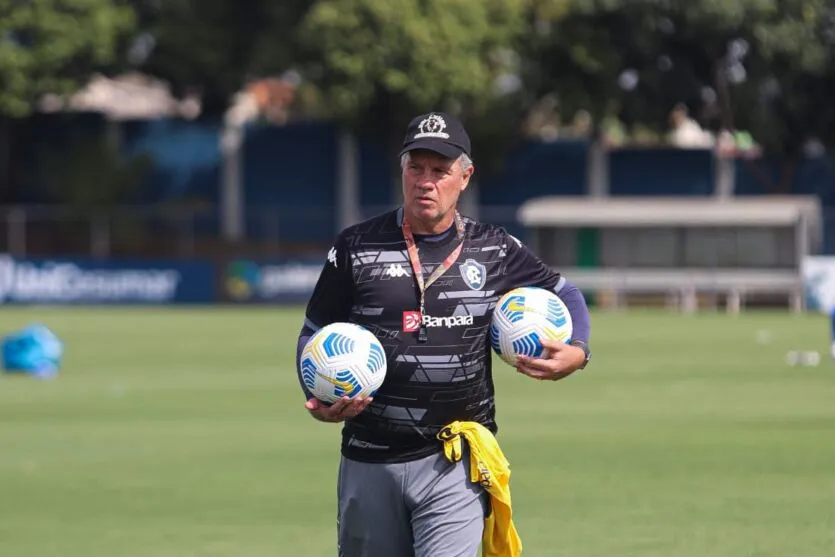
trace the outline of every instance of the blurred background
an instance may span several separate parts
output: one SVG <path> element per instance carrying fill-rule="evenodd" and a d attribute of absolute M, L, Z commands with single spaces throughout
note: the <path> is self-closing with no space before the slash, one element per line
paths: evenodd
<path fill-rule="evenodd" d="M 234 2 L 227 0 L 91 0 L 86 2 L 56 1 L 6 4 L 0 20 L 0 241 L 7 269 L 44 269 L 44 258 L 63 258 L 83 269 L 139 270 L 166 266 L 189 280 L 170 290 L 171 301 L 304 301 L 332 239 L 340 229 L 400 203 L 397 151 L 409 118 L 427 110 L 444 110 L 462 117 L 472 134 L 477 173 L 462 207 L 467 214 L 505 226 L 582 286 L 595 304 L 652 303 L 738 306 L 757 303 L 806 307 L 800 276 L 808 257 L 835 253 L 835 168 L 830 150 L 835 142 L 835 7 L 827 0 L 772 0 L 675 2 L 595 0 L 305 0 Z M 3 298 L 49 301 L 56 287 L 2 287 Z M 105 295 L 92 288 L 64 298 L 90 302 Z M 115 301 L 140 301 L 136 294 L 124 294 Z M 66 280 L 35 273 L 31 280 Z"/>
<path fill-rule="evenodd" d="M 833 329 L 827 316 L 835 297 L 835 0 L 0 0 L 0 331 L 4 372 L 0 377 L 0 555 L 12 557 L 327 557 L 335 554 L 335 490 L 340 429 L 309 419 L 295 373 L 295 348 L 306 302 L 338 230 L 401 203 L 398 153 L 408 120 L 429 110 L 459 115 L 472 136 L 476 174 L 461 203 L 464 214 L 504 226 L 583 290 L 592 308 L 592 364 L 551 388 L 533 384 L 497 359 L 493 369 L 502 447 L 513 466 L 514 515 L 529 557 L 825 557 L 835 548 Z"/>

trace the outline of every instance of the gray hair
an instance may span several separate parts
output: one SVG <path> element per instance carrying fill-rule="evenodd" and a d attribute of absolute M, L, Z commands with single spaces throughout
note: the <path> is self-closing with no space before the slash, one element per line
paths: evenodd
<path fill-rule="evenodd" d="M 461 167 L 462 171 L 467 171 L 473 164 L 472 160 L 466 153 L 462 153 L 456 160 L 460 162 Z M 402 169 L 408 162 L 410 153 L 406 151 L 401 157 L 400 165 Z"/>

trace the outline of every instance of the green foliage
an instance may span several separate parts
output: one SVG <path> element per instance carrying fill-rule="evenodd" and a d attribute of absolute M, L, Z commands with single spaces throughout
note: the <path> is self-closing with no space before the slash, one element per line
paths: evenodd
<path fill-rule="evenodd" d="M 24 2 L 13 0 L 0 0 L 0 116 L 20 117 L 29 114 L 37 98 L 44 93 L 68 94 L 72 92 L 86 80 L 93 68 L 113 63 L 119 39 L 132 29 L 134 22 L 134 11 L 122 2 L 115 0 L 35 0 Z"/>
<path fill-rule="evenodd" d="M 459 113 L 496 155 L 513 139 L 525 115 L 544 98 L 557 98 L 563 123 L 581 110 L 590 112 L 597 123 L 621 121 L 652 136 L 666 131 L 670 109 L 683 102 L 705 126 L 748 130 L 772 152 L 793 153 L 810 134 L 835 144 L 835 113 L 829 100 L 835 77 L 835 0 L 451 0 L 251 0 L 166 0 L 162 2 L 134 2 L 130 9 L 118 0 L 0 0 L 0 115 L 17 116 L 28 114 L 35 99 L 45 91 L 70 92 L 97 66 L 113 63 L 120 43 L 138 22 L 139 29 L 154 37 L 154 49 L 139 69 L 170 81 L 177 92 L 200 91 L 206 114 L 219 115 L 249 79 L 273 76 L 295 68 L 303 78 L 296 100 L 305 113 L 339 120 L 361 130 L 382 131 L 394 142 L 406 118 L 422 110 L 443 109 Z"/>
<path fill-rule="evenodd" d="M 244 2 L 229 0 L 166 0 L 151 8 L 140 11 L 143 26 L 155 37 L 155 47 L 143 70 L 169 81 L 176 91 L 195 90 L 203 95 L 204 112 L 214 115 L 221 113 L 227 108 L 230 98 L 243 87 L 248 79 L 276 74 L 288 69 L 298 62 L 298 42 L 296 29 L 311 3 L 306 0 L 255 0 Z"/>
<path fill-rule="evenodd" d="M 686 103 L 705 126 L 748 129 L 772 151 L 790 152 L 810 133 L 828 136 L 835 127 L 827 114 L 829 84 L 833 81 L 833 19 L 835 0 L 463 0 L 305 0 L 236 2 L 229 0 L 168 0 L 143 13 L 143 21 L 156 38 L 156 47 L 145 69 L 172 82 L 179 89 L 200 89 L 208 112 L 220 113 L 246 80 L 299 69 L 303 79 L 296 101 L 305 114 L 337 119 L 364 131 L 383 132 L 394 142 L 405 119 L 421 110 L 442 109 L 458 112 L 496 155 L 515 137 L 519 122 L 546 95 L 559 99 L 560 117 L 567 121 L 579 110 L 589 111 L 597 122 L 624 120 L 627 126 L 655 136 L 667 130 L 669 111 L 678 103 Z"/>
<path fill-rule="evenodd" d="M 427 110 L 440 107 L 452 101 L 459 106 L 482 106 L 496 97 L 495 80 L 504 73 L 515 70 L 512 47 L 522 31 L 524 1 L 518 0 L 322 0 L 313 7 L 304 22 L 302 40 L 312 57 L 309 75 L 322 89 L 328 105 L 336 116 L 350 118 L 368 108 L 380 93 L 398 98 L 416 110 Z"/>
<path fill-rule="evenodd" d="M 532 40 L 522 44 L 526 82 L 536 96 L 556 92 L 566 113 L 582 108 L 589 110 L 600 120 L 612 106 L 618 106 L 622 117 L 630 123 L 647 125 L 658 130 L 666 129 L 669 110 L 680 101 L 692 107 L 691 113 L 711 128 L 749 129 L 770 151 L 786 153 L 795 152 L 810 133 L 832 136 L 826 90 L 835 75 L 833 55 L 833 20 L 835 4 L 832 0 L 694 0 L 686 3 L 669 0 L 592 1 L 542 0 L 533 4 Z M 626 71 L 634 72 L 630 87 L 618 79 Z"/>

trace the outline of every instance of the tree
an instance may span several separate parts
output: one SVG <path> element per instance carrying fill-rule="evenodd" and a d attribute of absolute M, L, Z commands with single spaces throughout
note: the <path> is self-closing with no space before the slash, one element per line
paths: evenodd
<path fill-rule="evenodd" d="M 36 0 L 25 2 L 14 0 L 0 0 L 0 187 L 3 191 L 2 199 L 6 201 L 12 185 L 18 178 L 19 158 L 15 152 L 18 146 L 14 139 L 18 126 L 26 125 L 22 119 L 31 114 L 39 98 L 46 93 L 69 95 L 82 86 L 96 69 L 118 64 L 118 53 L 121 42 L 132 29 L 134 22 L 133 10 L 118 0 Z"/>
<path fill-rule="evenodd" d="M 445 109 L 465 118 L 480 152 L 497 161 L 519 130 L 518 122 L 543 98 L 556 97 L 563 116 L 587 109 L 598 122 L 614 110 L 630 126 L 642 125 L 660 134 L 667 128 L 670 109 L 684 102 L 706 127 L 748 129 L 771 153 L 796 153 L 807 135 L 833 136 L 832 113 L 828 100 L 834 78 L 832 50 L 835 39 L 835 0 L 540 0 L 307 0 L 234 2 L 230 0 L 136 0 L 143 25 L 154 38 L 155 48 L 142 69 L 170 81 L 177 90 L 200 89 L 208 114 L 220 114 L 247 80 L 297 69 L 304 80 L 297 96 L 306 109 L 359 131 L 381 135 L 396 146 L 407 118 L 422 110 Z"/>
<path fill-rule="evenodd" d="M 398 97 L 418 111 L 455 103 L 465 110 L 478 111 L 496 95 L 496 78 L 514 70 L 510 46 L 522 29 L 523 1 L 488 0 L 322 0 L 315 5 L 304 22 L 303 39 L 314 59 L 306 68 L 322 89 L 335 116 L 350 118 L 371 106 L 380 93 Z"/>
<path fill-rule="evenodd" d="M 601 118 L 613 101 L 623 109 L 623 115 L 630 123 L 642 122 L 657 130 L 666 129 L 668 112 L 677 102 L 691 105 L 703 122 L 715 128 L 747 129 L 772 153 L 796 153 L 808 135 L 831 129 L 823 115 L 831 113 L 825 89 L 832 81 L 835 4 L 832 0 L 741 0 L 734 2 L 718 0 L 693 0 L 687 3 L 670 0 L 541 0 L 532 4 L 531 40 L 522 44 L 526 84 L 537 95 L 555 91 L 569 112 L 583 107 Z"/>
<path fill-rule="evenodd" d="M 158 2 L 140 2 L 137 8 L 140 15 L 142 28 L 153 38 L 154 46 L 148 59 L 142 65 L 142 70 L 171 82 L 174 92 L 197 91 L 201 94 L 204 114 L 217 116 L 226 110 L 233 95 L 241 89 L 249 79 L 278 74 L 294 67 L 297 63 L 297 29 L 311 3 L 306 0 L 255 0 L 244 2 L 229 0 L 166 0 Z"/>
<path fill-rule="evenodd" d="M 300 35 L 304 54 L 303 75 L 313 83 L 328 114 L 350 128 L 384 137 L 392 153 L 398 150 L 408 118 L 423 111 L 443 110 L 456 114 L 468 123 L 480 161 L 494 159 L 487 152 L 501 152 L 500 143 L 481 140 L 491 137 L 493 127 L 508 128 L 510 114 L 499 109 L 508 93 L 518 87 L 515 78 L 518 62 L 513 47 L 523 29 L 524 0 L 319 0 L 305 18 Z M 392 155 L 392 171 L 396 173 L 396 159 Z M 489 124 L 482 130 L 477 130 L 481 123 Z"/>
<path fill-rule="evenodd" d="M 29 114 L 38 98 L 45 93 L 70 94 L 82 85 L 95 68 L 110 64 L 115 60 L 120 38 L 131 31 L 134 22 L 133 9 L 116 0 L 41 0 L 26 2 L 11 0 L 0 0 L 0 116 L 21 117 Z"/>

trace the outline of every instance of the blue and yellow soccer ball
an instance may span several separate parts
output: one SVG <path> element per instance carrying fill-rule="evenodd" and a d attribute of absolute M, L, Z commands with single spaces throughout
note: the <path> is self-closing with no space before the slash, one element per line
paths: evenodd
<path fill-rule="evenodd" d="M 565 304 L 553 291 L 534 287 L 524 287 L 512 290 L 503 295 L 498 301 L 491 320 L 490 335 L 491 345 L 496 354 L 511 366 L 515 366 L 517 354 L 533 357 L 548 357 L 541 343 L 541 339 L 548 339 L 568 343 L 571 339 L 573 328 L 571 317 Z"/>
<path fill-rule="evenodd" d="M 309 340 L 304 348 L 300 357 L 300 365 L 302 380 L 307 389 L 318 399 L 327 403 L 332 403 L 344 396 L 351 398 L 373 396 L 382 384 L 385 378 L 387 367 L 386 357 L 382 345 L 373 333 L 358 325 L 345 322 L 337 322 L 324 327 L 316 332 Z"/>

